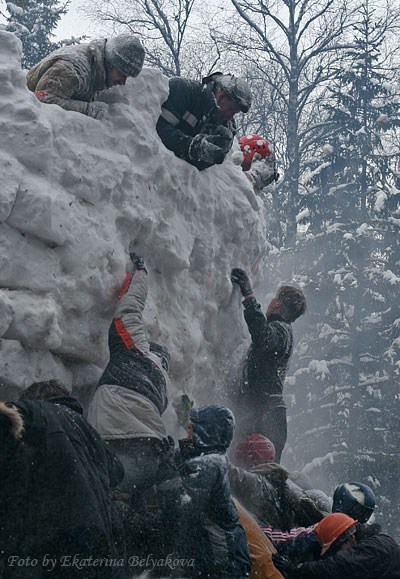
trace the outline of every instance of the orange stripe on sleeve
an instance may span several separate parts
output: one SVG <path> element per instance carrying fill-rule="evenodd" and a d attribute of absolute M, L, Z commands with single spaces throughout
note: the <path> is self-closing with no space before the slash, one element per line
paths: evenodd
<path fill-rule="evenodd" d="M 122 319 L 120 318 L 115 318 L 114 320 L 114 324 L 118 334 L 121 338 L 128 349 L 134 348 L 135 344 L 133 339 L 125 327 L 125 326 Z"/>
<path fill-rule="evenodd" d="M 132 279 L 134 274 L 134 272 L 130 272 L 132 273 L 127 274 L 122 287 L 118 296 L 118 300 L 119 300 L 126 294 L 128 290 Z"/>

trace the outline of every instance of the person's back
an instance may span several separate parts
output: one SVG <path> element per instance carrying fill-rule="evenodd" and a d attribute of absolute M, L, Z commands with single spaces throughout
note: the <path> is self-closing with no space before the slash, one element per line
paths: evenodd
<path fill-rule="evenodd" d="M 76 400 L 67 396 L 50 398 L 48 402 L 28 400 L 10 403 L 10 409 L 17 412 L 24 424 L 24 432 L 12 456 L 7 457 L 7 476 L 2 481 L 1 490 L 2 532 L 7 537 L 8 524 L 15 528 L 14 514 L 11 505 L 16 501 L 23 534 L 18 537 L 14 536 L 22 553 L 43 557 L 47 553 L 55 559 L 58 566 L 62 565 L 62 557 L 73 557 L 84 558 L 91 555 L 97 558 L 117 558 L 123 555 L 123 531 L 111 495 L 111 488 L 116 486 L 123 477 L 123 469 L 113 452 L 81 415 L 82 409 Z M 67 568 L 66 564 L 64 569 L 58 568 L 58 576 L 63 578 Z M 88 570 L 85 577 L 92 577 L 93 570 Z M 104 577 L 112 577 L 111 571 L 106 571 Z M 32 571 L 32 578 L 37 576 Z"/>
<path fill-rule="evenodd" d="M 180 441 L 181 449 L 179 469 L 182 477 L 183 486 L 192 501 L 184 508 L 177 545 L 180 552 L 188 560 L 193 559 L 194 568 L 184 570 L 193 576 L 214 577 L 247 577 L 250 569 L 250 560 L 244 531 L 239 522 L 238 514 L 231 497 L 228 475 L 229 461 L 225 454 L 233 436 L 234 420 L 233 415 L 227 408 L 220 406 L 207 406 L 196 410 L 192 410 L 190 414 L 194 437 L 190 440 Z"/>
<path fill-rule="evenodd" d="M 323 517 L 323 513 L 319 510 L 313 501 L 299 489 L 296 493 L 288 484 L 288 471 L 280 465 L 275 464 L 275 449 L 273 443 L 267 438 L 260 434 L 253 434 L 246 437 L 236 446 L 235 461 L 239 466 L 231 465 L 229 474 L 232 491 L 235 497 L 259 520 L 275 529 L 289 530 L 295 526 L 307 526 L 318 522 Z"/>

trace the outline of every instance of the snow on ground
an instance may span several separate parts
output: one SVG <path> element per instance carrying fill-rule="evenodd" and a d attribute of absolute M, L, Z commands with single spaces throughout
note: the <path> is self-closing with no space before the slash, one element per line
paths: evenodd
<path fill-rule="evenodd" d="M 161 105 L 168 93 L 168 80 L 155 70 L 147 69 L 136 79 L 129 79 L 127 85 L 105 91 L 100 98 L 110 104 L 110 114 L 101 122 L 53 105 L 43 105 L 27 90 L 20 64 L 20 44 L 14 35 L 0 30 L 0 169 L 2 185 L 0 195 L 0 395 L 8 400 L 33 381 L 56 378 L 84 395 L 96 382 L 108 358 L 107 333 L 128 259 L 129 242 L 134 242 L 137 253 L 145 255 L 150 275 L 150 292 L 144 318 L 149 338 L 166 344 L 172 353 L 172 388 L 195 393 L 196 401 L 204 403 L 219 382 L 225 366 L 240 343 L 248 338 L 242 318 L 242 309 L 237 291 L 233 294 L 229 275 L 232 266 L 245 267 L 257 281 L 264 249 L 264 222 L 259 203 L 241 169 L 228 159 L 221 165 L 202 172 L 175 157 L 159 140 L 155 128 Z"/>

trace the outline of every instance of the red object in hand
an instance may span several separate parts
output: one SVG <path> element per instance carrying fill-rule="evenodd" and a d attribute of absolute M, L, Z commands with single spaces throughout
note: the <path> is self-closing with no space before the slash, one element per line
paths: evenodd
<path fill-rule="evenodd" d="M 242 164 L 243 170 L 247 171 L 250 167 L 254 157 L 256 154 L 258 159 L 266 158 L 272 156 L 273 156 L 273 148 L 270 142 L 261 135 L 253 134 L 249 134 L 241 137 L 239 141 L 243 155 L 244 155 L 244 160 Z"/>

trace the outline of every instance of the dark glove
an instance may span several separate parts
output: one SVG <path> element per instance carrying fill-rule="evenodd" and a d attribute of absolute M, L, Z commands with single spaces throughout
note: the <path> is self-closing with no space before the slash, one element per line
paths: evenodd
<path fill-rule="evenodd" d="M 207 140 L 217 146 L 221 148 L 226 155 L 231 148 L 233 140 L 233 133 L 226 127 L 222 125 L 218 125 L 215 129 L 211 135 L 207 136 Z"/>
<path fill-rule="evenodd" d="M 171 436 L 167 436 L 160 441 L 160 445 L 159 454 L 160 463 L 174 463 L 175 455 L 175 444 L 174 440 Z"/>
<path fill-rule="evenodd" d="M 218 146 L 209 140 L 212 135 L 198 134 L 192 139 L 188 153 L 190 159 L 197 162 L 202 161 L 211 164 L 222 164 L 225 157 L 225 153 L 222 148 Z"/>
<path fill-rule="evenodd" d="M 239 268 L 234 268 L 231 272 L 231 280 L 233 284 L 237 284 L 240 288 L 243 297 L 246 297 L 253 293 L 251 283 L 249 278 L 245 271 Z"/>
<path fill-rule="evenodd" d="M 130 252 L 130 258 L 133 264 L 134 270 L 135 271 L 140 271 L 140 270 L 144 271 L 148 274 L 145 264 L 144 258 L 132 252 L 131 254 Z"/>
<path fill-rule="evenodd" d="M 178 497 L 182 495 L 183 491 L 182 479 L 175 461 L 175 445 L 172 437 L 168 436 L 160 441 L 159 454 L 159 466 L 157 476 L 157 489 L 160 501 L 174 502 Z"/>
<path fill-rule="evenodd" d="M 282 555 L 276 553 L 272 554 L 272 559 L 275 566 L 285 577 L 303 577 L 303 573 L 301 571 L 303 564 L 301 563 L 295 563 L 290 560 Z"/>

